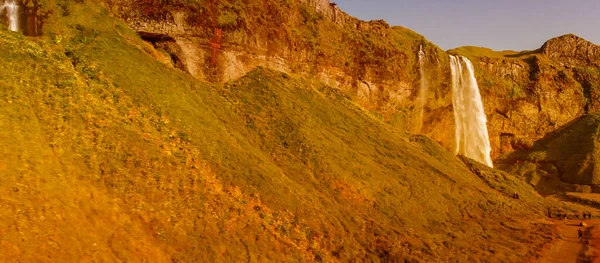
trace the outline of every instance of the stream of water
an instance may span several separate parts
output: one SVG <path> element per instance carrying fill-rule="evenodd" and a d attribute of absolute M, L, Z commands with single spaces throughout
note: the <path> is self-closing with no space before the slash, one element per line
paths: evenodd
<path fill-rule="evenodd" d="M 488 132 L 486 124 L 487 120 L 474 71 L 472 63 L 466 57 L 458 56 L 450 56 L 452 79 L 453 103 L 455 118 L 455 153 L 465 156 L 492 167 L 493 165 L 490 154 L 491 149 Z"/>
<path fill-rule="evenodd" d="M 0 12 L 4 13 L 5 12 L 8 19 L 8 25 L 10 30 L 13 31 L 18 31 L 19 29 L 19 7 L 15 0 L 4 0 L 2 6 L 0 6 Z"/>

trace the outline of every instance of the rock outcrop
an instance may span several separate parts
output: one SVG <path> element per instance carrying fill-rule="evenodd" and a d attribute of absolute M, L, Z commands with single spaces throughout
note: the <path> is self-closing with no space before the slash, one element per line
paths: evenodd
<path fill-rule="evenodd" d="M 541 53 L 548 57 L 553 61 L 557 62 L 562 66 L 571 67 L 580 66 L 591 66 L 600 67 L 600 46 L 594 44 L 584 39 L 572 34 L 568 34 L 548 41 L 541 47 Z"/>

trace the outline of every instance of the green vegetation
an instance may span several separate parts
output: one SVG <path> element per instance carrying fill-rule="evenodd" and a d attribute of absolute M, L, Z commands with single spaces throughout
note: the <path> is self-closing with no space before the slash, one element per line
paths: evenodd
<path fill-rule="evenodd" d="M 447 55 L 439 48 L 412 30 L 398 26 L 392 27 L 382 20 L 365 22 L 347 15 L 331 6 L 309 1 L 260 0 L 256 1 L 223 0 L 215 2 L 209 1 L 198 7 L 195 3 L 166 5 L 158 3 L 153 7 L 168 15 L 146 15 L 139 13 L 143 1 L 115 1 L 110 5 L 112 13 L 132 23 L 146 21 L 153 25 L 173 26 L 174 16 L 184 17 L 186 21 L 177 21 L 179 25 L 186 24 L 193 32 L 189 36 L 194 42 L 215 41 L 214 32 L 222 32 L 223 54 L 238 54 L 235 64 L 222 59 L 209 66 L 200 65 L 201 76 L 216 82 L 229 80 L 232 72 L 247 71 L 231 65 L 237 64 L 270 63 L 262 60 L 282 60 L 281 66 L 287 71 L 299 73 L 306 77 L 324 80 L 343 90 L 355 101 L 368 110 L 388 121 L 404 106 L 411 107 L 416 97 L 416 92 L 408 92 L 409 88 L 418 86 L 419 79 L 417 54 L 421 45 L 427 54 L 427 63 L 431 91 L 429 95 L 431 103 L 428 107 L 442 107 L 449 91 L 448 81 Z M 175 57 L 186 57 L 177 51 L 166 49 Z M 411 121 L 416 116 L 407 116 Z M 207 47 L 196 46 L 202 50 Z M 407 126 L 398 124 L 397 128 Z M 314 8 L 319 5 L 319 12 Z"/>
<path fill-rule="evenodd" d="M 448 50 L 448 53 L 455 55 L 460 55 L 472 58 L 480 57 L 495 58 L 505 58 L 511 56 L 517 55 L 519 52 L 511 51 L 495 51 L 488 48 L 482 47 L 468 46 L 459 47 L 454 49 Z"/>
<path fill-rule="evenodd" d="M 115 20 L 98 3 L 70 3 L 68 15 L 51 17 L 43 37 L 29 38 L 4 30 L 0 31 L 0 201 L 1 257 L 23 261 L 133 261 L 176 262 L 257 261 L 295 262 L 304 261 L 346 262 L 352 260 L 377 261 L 484 261 L 491 258 L 512 263 L 534 257 L 553 234 L 549 226 L 539 221 L 548 206 L 528 185 L 509 174 L 492 171 L 456 157 L 428 138 L 402 134 L 362 109 L 342 93 L 323 84 L 259 67 L 239 80 L 224 85 L 203 83 L 152 58 L 153 50 L 121 21 Z M 406 58 L 404 53 L 388 54 L 383 42 L 372 41 L 372 55 L 360 59 Z M 397 45 L 416 36 L 405 29 L 395 29 Z M 508 196 L 518 191 L 523 199 L 515 200 Z"/>
<path fill-rule="evenodd" d="M 513 85 L 508 93 L 508 97 L 511 99 L 514 99 L 525 98 L 526 94 L 524 88 L 516 84 L 513 84 Z"/>

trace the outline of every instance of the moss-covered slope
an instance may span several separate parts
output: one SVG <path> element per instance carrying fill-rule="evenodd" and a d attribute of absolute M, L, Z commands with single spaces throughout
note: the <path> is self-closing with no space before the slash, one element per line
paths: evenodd
<path fill-rule="evenodd" d="M 102 8 L 90 1 L 70 5 L 68 15 L 52 17 L 42 38 L 27 38 L 17 33 L 0 31 L 0 208 L 0 257 L 5 260 L 74 262 L 101 261 L 201 262 L 232 261 L 398 261 L 498 261 L 519 262 L 536 255 L 540 246 L 548 241 L 550 229 L 539 221 L 547 207 L 533 189 L 508 174 L 492 171 L 459 159 L 429 139 L 402 134 L 365 111 L 340 92 L 320 83 L 260 67 L 241 79 L 222 85 L 205 84 L 182 72 L 165 66 L 153 57 L 155 50 Z M 521 201 L 508 197 L 519 191 Z"/>

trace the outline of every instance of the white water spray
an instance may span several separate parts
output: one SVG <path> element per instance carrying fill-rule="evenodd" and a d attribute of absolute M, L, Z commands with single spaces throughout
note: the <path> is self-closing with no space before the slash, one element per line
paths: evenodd
<path fill-rule="evenodd" d="M 18 31 L 19 29 L 18 21 L 19 21 L 18 17 L 18 13 L 19 7 L 15 0 L 4 0 L 2 6 L 0 6 L 0 12 L 4 13 L 5 11 L 8 18 L 9 25 L 9 29 L 12 31 Z"/>
<path fill-rule="evenodd" d="M 455 134 L 456 145 L 455 153 L 463 155 L 485 164 L 490 167 L 494 167 L 490 156 L 491 150 L 488 133 L 486 125 L 487 121 L 472 64 L 466 57 L 458 56 L 450 56 L 452 80 L 453 100 L 456 127 Z"/>
<path fill-rule="evenodd" d="M 423 125 L 423 120 L 424 108 L 426 103 L 427 87 L 427 82 L 425 74 L 425 57 L 426 55 L 421 45 L 418 53 L 419 63 L 420 82 L 420 86 L 418 96 L 418 109 L 417 107 L 418 113 L 417 122 L 415 128 L 415 132 L 420 133 Z"/>

